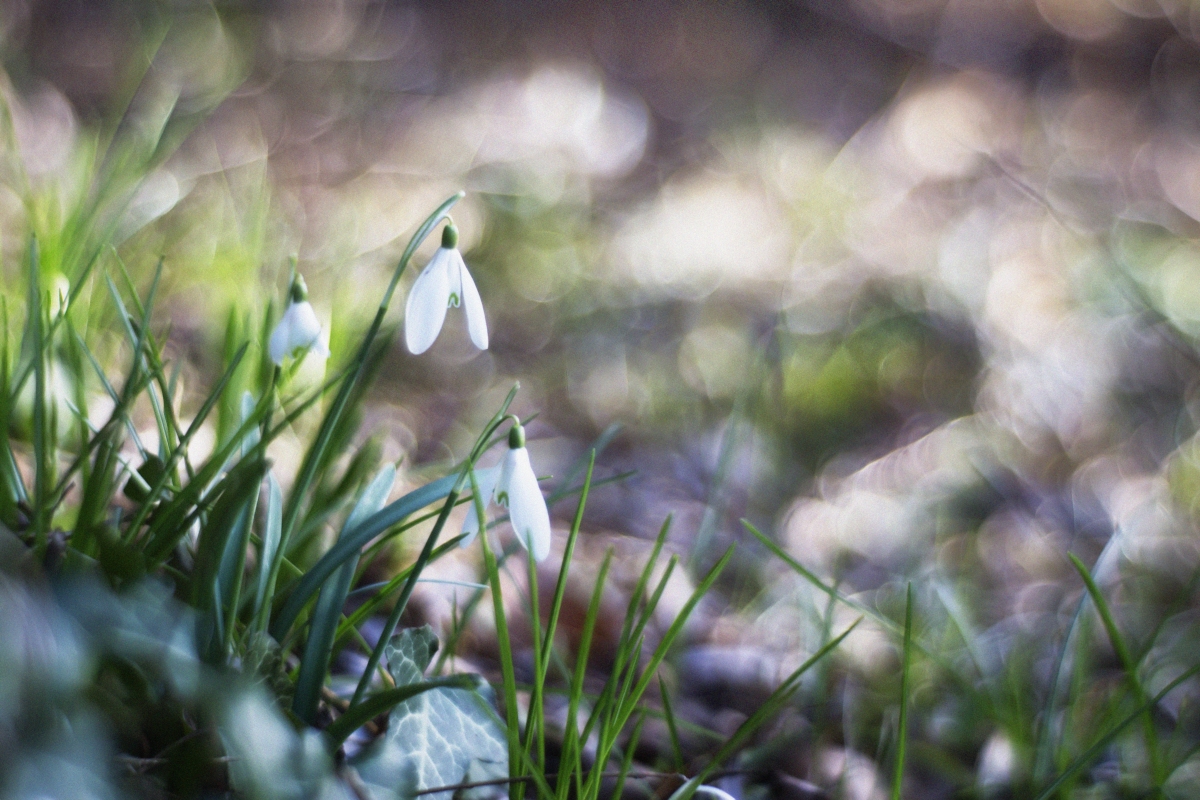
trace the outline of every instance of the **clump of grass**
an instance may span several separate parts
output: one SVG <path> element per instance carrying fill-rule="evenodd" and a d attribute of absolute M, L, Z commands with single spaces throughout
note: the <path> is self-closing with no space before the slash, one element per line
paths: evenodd
<path fill-rule="evenodd" d="M 494 711 L 475 676 L 402 677 L 399 650 L 424 640 L 397 627 L 423 571 L 462 539 L 445 535 L 450 515 L 459 504 L 474 501 L 479 519 L 486 519 L 474 464 L 502 435 L 515 387 L 480 432 L 467 456 L 443 476 L 388 503 L 396 467 L 376 464 L 352 446 L 355 419 L 378 361 L 392 344 L 393 330 L 385 321 L 396 289 L 416 250 L 461 198 L 461 193 L 446 200 L 419 226 L 402 254 L 371 323 L 345 361 L 336 361 L 324 384 L 292 396 L 287 389 L 296 361 L 273 367 L 263 362 L 263 336 L 271 321 L 228 325 L 221 372 L 186 420 L 179 410 L 178 365 L 172 365 L 153 317 L 164 265 L 160 262 L 143 293 L 115 255 L 96 258 L 76 275 L 67 301 L 57 303 L 44 287 L 39 241 L 31 237 L 26 260 L 27 310 L 17 348 L 6 338 L 0 357 L 0 423 L 11 430 L 25 384 L 33 386 L 27 447 L 8 441 L 0 453 L 0 518 L 53 580 L 73 575 L 97 576 L 113 590 L 127 594 L 148 581 L 165 582 L 196 623 L 186 650 L 217 688 L 181 699 L 212 721 L 231 759 L 245 737 L 233 733 L 213 697 L 234 696 L 243 679 L 269 689 L 270 715 L 286 714 L 305 748 L 303 730 L 320 730 L 331 754 L 357 730 L 377 731 L 386 716 L 410 718 L 422 704 L 476 697 L 476 711 L 461 706 L 458 713 L 485 732 L 482 740 L 462 743 L 468 753 L 507 752 L 495 781 L 508 784 L 510 797 L 597 797 L 626 783 L 647 714 L 646 694 L 700 599 L 712 588 L 733 553 L 730 549 L 702 579 L 683 609 L 652 649 L 646 650 L 647 627 L 678 564 L 671 556 L 656 583 L 669 523 L 664 525 L 629 602 L 610 675 L 598 697 L 584 696 L 584 679 L 612 553 L 605 558 L 593 591 L 577 655 L 569 668 L 559 648 L 557 629 L 593 476 L 595 453 L 550 498 L 580 496 L 544 627 L 538 606 L 537 569 L 529 557 L 534 664 L 528 702 L 521 703 L 500 580 L 501 565 L 512 553 L 495 553 L 487 535 L 481 537 L 486 587 L 491 596 L 500 652 L 500 699 Z M 84 285 L 100 285 L 123 338 L 129 362 L 120 375 L 113 375 L 79 329 Z M 346 603 L 375 551 L 433 519 L 417 558 L 392 579 L 360 590 L 353 612 Z M 267 448 L 309 409 L 320 409 L 320 417 L 287 492 L 276 478 Z M 846 637 L 843 632 L 783 683 L 762 710 L 743 725 L 711 764 L 718 764 L 797 692 L 799 676 Z M 367 662 L 351 694 L 334 692 L 331 667 L 345 647 L 362 648 Z M 63 358 L 76 367 L 74 400 L 65 426 L 52 382 L 54 365 Z M 566 730 L 552 730 L 544 715 L 547 690 L 561 681 L 569 703 Z M 389 737 L 402 758 L 426 757 L 455 783 L 471 777 L 456 764 Z M 328 551 L 304 560 L 313 533 L 342 515 L 340 533 Z M 95 422 L 86 415 L 84 384 L 100 385 L 111 407 L 106 419 Z M 377 747 L 341 767 L 343 781 L 356 769 L 381 782 Z M 192 443 L 215 414 L 221 434 L 211 452 L 198 457 Z M 391 607 L 381 633 L 372 645 L 357 629 L 367 615 Z M 259 794 L 265 778 L 239 767 L 230 773 L 236 789 Z M 148 449 L 139 437 L 137 415 L 145 408 L 152 417 L 158 443 Z M 131 758 L 150 758 L 143 773 L 172 762 L 134 753 Z M 548 772 L 550 739 L 557 739 L 556 770 Z M 419 780 L 410 790 L 437 788 Z"/>

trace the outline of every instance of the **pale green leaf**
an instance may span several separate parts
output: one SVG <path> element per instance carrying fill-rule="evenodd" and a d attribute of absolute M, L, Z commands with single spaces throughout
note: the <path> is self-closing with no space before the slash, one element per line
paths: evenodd
<path fill-rule="evenodd" d="M 488 698 L 478 691 L 452 688 L 436 688 L 422 693 L 397 705 L 391 713 L 386 737 L 364 755 L 356 767 L 376 798 L 411 798 L 421 790 L 467 782 L 507 777 L 508 756 L 504 729 L 491 708 Z M 438 641 L 429 626 L 401 631 L 385 651 L 389 670 L 399 687 L 424 680 L 424 673 L 438 648 Z M 451 791 L 422 796 L 435 800 L 451 800 Z"/>

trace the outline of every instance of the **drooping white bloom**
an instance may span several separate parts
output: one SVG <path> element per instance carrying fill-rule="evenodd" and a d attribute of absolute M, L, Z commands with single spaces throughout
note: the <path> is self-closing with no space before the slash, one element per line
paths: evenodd
<path fill-rule="evenodd" d="M 320 340 L 321 326 L 311 305 L 307 299 L 307 292 L 303 279 L 297 276 L 290 292 L 291 301 L 283 316 L 272 332 L 268 344 L 268 350 L 271 360 L 277 365 L 281 365 L 287 355 L 300 355 L 313 348 L 318 354 L 326 357 L 330 354 L 327 348 Z"/>
<path fill-rule="evenodd" d="M 551 542 L 551 529 L 548 510 L 529 459 L 522 426 L 516 423 L 510 431 L 508 441 L 509 447 L 499 468 L 491 470 L 481 470 L 476 473 L 476 481 L 484 507 L 492 500 L 508 509 L 512 527 L 522 545 L 531 552 L 535 560 L 540 562 L 549 555 Z M 473 541 L 481 526 L 473 504 L 462 529 L 469 535 L 462 541 L 463 547 Z"/>
<path fill-rule="evenodd" d="M 449 222 L 443 230 L 442 245 L 416 280 L 407 298 L 405 316 L 405 336 L 408 349 L 414 354 L 421 354 L 430 347 L 439 335 L 448 308 L 462 306 L 466 315 L 469 337 L 480 350 L 488 349 L 488 334 L 485 315 L 480 295 L 457 247 L 458 236 L 457 228 Z"/>

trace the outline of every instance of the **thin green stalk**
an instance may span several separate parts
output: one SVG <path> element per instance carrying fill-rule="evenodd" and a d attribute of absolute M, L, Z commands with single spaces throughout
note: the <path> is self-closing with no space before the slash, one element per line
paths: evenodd
<path fill-rule="evenodd" d="M 663 715 L 667 725 L 672 750 L 673 764 L 675 770 L 681 772 L 684 768 L 684 758 L 677 726 L 668 691 L 660 676 L 659 686 L 660 696 L 664 711 Z"/>
<path fill-rule="evenodd" d="M 35 389 L 32 415 L 34 458 L 34 489 L 32 525 L 35 539 L 35 551 L 40 559 L 44 555 L 48 537 L 47 501 L 50 476 L 50 456 L 48 452 L 46 409 L 46 372 L 47 344 L 44 338 L 44 315 L 40 281 L 40 271 L 38 241 L 36 236 L 30 238 L 28 255 L 29 269 L 28 324 Z"/>
<path fill-rule="evenodd" d="M 1124 639 L 1121 635 L 1107 603 L 1087 568 L 1075 554 L 1068 552 L 1068 557 L 1083 580 L 1088 593 L 1096 607 L 1117 656 L 1126 674 L 1130 687 L 1139 703 L 1145 703 L 1149 696 L 1137 673 L 1137 666 Z M 1156 790 L 1162 785 L 1163 771 L 1158 745 L 1158 739 L 1153 720 L 1153 705 L 1146 710 L 1143 720 L 1143 727 L 1151 774 Z"/>
<path fill-rule="evenodd" d="M 543 713 L 543 689 L 546 671 L 546 655 L 542 649 L 542 635 L 539 600 L 537 565 L 531 552 L 526 551 L 526 557 L 529 585 L 529 597 L 530 627 L 532 635 L 532 650 L 534 661 L 534 682 L 531 688 L 523 745 L 524 750 L 531 762 L 544 769 L 545 761 L 545 735 Z M 536 745 L 536 758 L 533 750 Z M 518 791 L 523 793 L 523 788 Z"/>
<path fill-rule="evenodd" d="M 320 691 L 330 664 L 334 637 L 357 566 L 356 559 L 350 559 L 339 567 L 322 585 L 310 619 L 310 625 L 293 698 L 293 712 L 301 719 L 310 724 L 314 722 L 320 699 Z M 385 504 L 395 480 L 395 466 L 387 463 L 376 475 L 364 490 L 344 523 L 340 535 L 344 536 L 366 517 L 376 512 Z"/>
<path fill-rule="evenodd" d="M 1033 768 L 1033 777 L 1035 781 L 1041 780 L 1043 776 L 1049 769 L 1055 746 L 1053 725 L 1055 717 L 1055 708 L 1059 693 L 1059 686 L 1066 663 L 1070 644 L 1077 626 L 1079 625 L 1085 603 L 1085 597 L 1081 596 L 1065 632 L 1060 650 L 1056 659 L 1054 672 L 1047 693 L 1047 706 L 1035 736 L 1035 756 Z"/>
<path fill-rule="evenodd" d="M 155 482 L 127 529 L 127 539 L 135 536 L 154 508 L 157 500 L 162 494 L 171 480 L 176 466 L 186 451 L 192 439 L 199 431 L 208 415 L 216 405 L 229 380 L 249 345 L 242 345 L 229 369 L 220 378 L 216 387 L 200 407 L 184 435 L 166 459 L 163 473 Z M 162 558 L 184 531 L 168 526 L 172 515 L 161 508 L 155 522 L 151 523 L 147 535 L 146 549 L 154 554 L 154 558 Z M 199 499 L 200 492 L 216 475 L 218 468 L 226 460 L 223 456 L 211 458 L 202 471 L 173 500 L 174 505 L 181 509 L 189 502 Z M 234 449 L 227 444 L 229 451 Z"/>
<path fill-rule="evenodd" d="M 602 562 L 593 590 L 585 617 L 568 696 L 568 709 L 561 762 L 555 795 L 558 800 L 565 800 L 574 777 L 577 796 L 581 794 L 582 753 L 577 722 L 577 717 L 583 693 L 583 684 L 601 601 L 615 551 L 609 547 Z"/>
<path fill-rule="evenodd" d="M 896 757 L 892 781 L 891 800 L 901 800 L 901 791 L 907 751 L 908 719 L 908 712 L 910 700 L 910 676 L 912 644 L 913 592 L 911 581 L 907 586 L 902 661 L 900 701 Z"/>
<path fill-rule="evenodd" d="M 500 652 L 501 671 L 505 709 L 505 722 L 510 776 L 515 777 L 523 775 L 524 755 L 520 740 L 519 717 L 511 642 L 507 625 L 498 569 L 486 535 L 480 535 L 480 539 L 485 568 L 492 590 L 493 608 L 498 647 Z M 515 783 L 509 785 L 509 800 L 521 800 Z M 484 509 L 481 501 L 477 500 L 477 510 L 480 520 L 484 519 Z M 475 482 L 472 474 L 473 487 Z M 475 493 L 478 497 L 477 486 Z"/>
<path fill-rule="evenodd" d="M 646 718 L 644 711 L 639 717 L 626 744 L 613 794 L 613 798 L 622 798 L 625 781 L 630 771 L 635 751 L 642 734 Z"/>
<path fill-rule="evenodd" d="M 638 610 L 642 605 L 646 588 L 664 546 L 672 521 L 672 516 L 668 515 L 660 529 L 648 558 L 628 602 L 625 617 L 619 637 L 616 656 L 602 695 L 615 696 L 619 690 L 628 688 L 628 683 L 622 677 L 629 662 L 636 661 L 641 649 L 634 632 L 638 617 Z M 599 724 L 602 742 L 605 738 L 605 734 L 611 727 L 613 717 L 619 704 L 605 703 L 595 706 L 585 728 L 584 740 L 594 724 Z"/>
<path fill-rule="evenodd" d="M 402 569 L 389 581 L 376 585 L 378 590 L 366 601 L 340 622 L 334 639 L 334 651 L 345 645 L 345 640 L 355 634 L 358 625 L 370 615 L 407 581 L 416 565 L 412 564 Z M 431 561 L 436 560 L 457 547 L 462 538 L 458 536 L 439 545 L 434 551 Z M 440 648 L 442 653 L 448 648 Z M 367 647 L 365 651 L 369 652 L 371 648 Z"/>
<path fill-rule="evenodd" d="M 0 510 L 3 514 L 0 519 L 15 525 L 16 511 L 18 504 L 28 501 L 27 489 L 13 454 L 10 439 L 6 436 L 0 444 L 0 470 L 3 474 L 7 490 L 0 499 Z M 11 423 L 12 405 L 16 395 L 16 390 L 12 388 L 12 378 L 10 360 L 10 340 L 8 306 L 6 298 L 0 297 L 0 328 L 4 337 L 0 345 L 0 426 L 7 431 Z"/>

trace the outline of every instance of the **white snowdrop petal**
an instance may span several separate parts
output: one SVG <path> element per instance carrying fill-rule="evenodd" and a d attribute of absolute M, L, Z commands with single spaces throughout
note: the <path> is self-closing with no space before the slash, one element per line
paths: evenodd
<path fill-rule="evenodd" d="M 478 291 L 472 277 L 467 269 L 460 256 L 457 260 L 459 269 L 463 306 L 467 321 L 468 331 L 472 342 L 481 350 L 487 350 L 489 343 L 487 325 L 482 302 Z"/>
<path fill-rule="evenodd" d="M 549 555 L 551 540 L 551 529 L 547 507 L 530 462 L 527 450 L 523 447 L 509 450 L 506 456 L 502 478 L 497 491 L 506 493 L 511 524 L 520 542 L 532 553 L 535 560 L 540 562 Z"/>
<path fill-rule="evenodd" d="M 500 477 L 501 467 L 494 467 L 475 471 L 475 480 L 485 513 L 488 506 L 492 501 Z M 481 527 L 477 512 L 477 506 L 473 499 L 469 504 L 466 518 L 462 530 L 468 536 L 460 542 L 460 547 L 467 547 L 473 542 Z"/>
<path fill-rule="evenodd" d="M 448 268 L 449 251 L 443 248 L 438 250 L 430 262 L 414 283 L 407 300 L 405 315 L 405 338 L 408 349 L 415 355 L 425 352 L 437 338 L 445 318 L 450 291 Z"/>
<path fill-rule="evenodd" d="M 287 345 L 289 337 L 289 326 L 285 316 L 274 328 L 269 338 L 268 347 L 269 356 L 274 364 L 281 365 L 287 353 Z"/>
<path fill-rule="evenodd" d="M 287 313 L 292 316 L 292 321 L 290 335 L 291 349 L 300 348 L 310 348 L 319 342 L 321 327 L 311 303 L 303 301 L 291 304 Z"/>
<path fill-rule="evenodd" d="M 327 348 L 320 341 L 321 325 L 310 303 L 305 301 L 290 304 L 269 338 L 268 351 L 273 362 L 279 366 L 287 356 L 298 349 L 307 349 L 315 346 L 318 352 L 325 356 L 329 355 Z"/>

